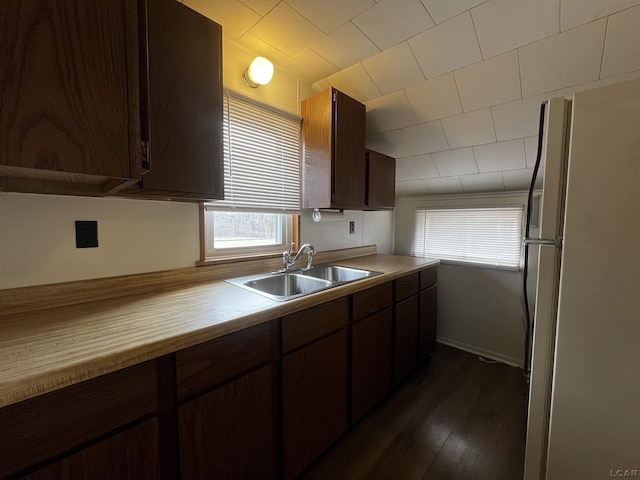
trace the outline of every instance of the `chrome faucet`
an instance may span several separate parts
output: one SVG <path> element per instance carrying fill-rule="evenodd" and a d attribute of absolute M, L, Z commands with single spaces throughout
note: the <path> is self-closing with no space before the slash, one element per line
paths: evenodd
<path fill-rule="evenodd" d="M 282 271 L 286 272 L 290 271 L 293 266 L 304 251 L 307 250 L 307 266 L 301 269 L 301 271 L 309 270 L 312 266 L 312 262 L 313 256 L 316 252 L 314 247 L 310 244 L 305 244 L 301 247 L 293 258 L 291 258 L 294 246 L 292 242 L 287 251 L 283 252 L 283 265 L 284 267 Z"/>

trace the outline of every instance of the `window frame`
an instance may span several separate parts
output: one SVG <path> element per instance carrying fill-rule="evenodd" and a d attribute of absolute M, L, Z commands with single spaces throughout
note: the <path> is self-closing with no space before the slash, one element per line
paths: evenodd
<path fill-rule="evenodd" d="M 294 248 L 298 245 L 299 231 L 299 214 L 301 206 L 301 191 L 302 147 L 301 124 L 302 118 L 297 114 L 263 102 L 225 87 L 224 146 L 224 157 L 225 191 L 228 185 L 238 185 L 239 189 L 225 194 L 226 200 L 203 202 L 200 209 L 200 265 L 231 260 L 278 256 L 294 242 Z M 213 238 L 214 232 L 213 217 L 215 210 L 238 213 L 266 213 L 280 215 L 282 223 L 280 231 L 282 241 L 277 244 L 232 248 L 214 248 Z M 255 176 L 256 158 L 265 159 L 257 149 L 255 155 L 246 148 L 248 141 L 255 142 L 256 138 L 248 139 L 246 135 L 237 136 L 258 118 L 261 122 L 259 130 L 263 132 L 272 132 L 273 137 L 263 136 L 268 157 L 277 162 L 282 160 L 282 168 L 274 162 L 271 172 L 283 171 L 282 184 L 284 189 L 282 199 L 263 195 L 253 196 L 254 190 L 245 182 Z M 278 138 L 284 139 L 281 158 L 277 148 L 273 156 L 273 146 L 278 144 Z M 298 129 L 298 144 L 286 142 L 297 137 L 292 133 L 295 123 Z M 272 183 L 264 188 L 265 193 L 275 191 Z M 298 177 L 296 182 L 294 172 L 295 161 L 298 161 Z M 279 122 L 283 122 L 282 137 L 276 137 L 280 131 Z M 229 124 L 235 117 L 239 122 L 235 126 Z M 233 177 L 232 172 L 238 172 L 237 177 Z M 260 129 L 269 125 L 265 131 Z"/>
<path fill-rule="evenodd" d="M 294 243 L 294 249 L 297 249 L 299 234 L 299 215 L 277 212 L 263 212 L 281 216 L 281 236 L 282 240 L 280 243 L 267 245 L 232 248 L 223 248 L 221 249 L 209 248 L 213 244 L 210 236 L 214 234 L 214 226 L 213 221 L 207 221 L 207 216 L 223 210 L 208 208 L 205 203 L 200 203 L 200 260 L 199 264 L 208 264 L 230 260 L 249 259 L 264 257 L 276 257 L 281 256 L 283 252 L 289 248 L 290 243 Z M 262 212 L 249 212 L 242 210 L 233 213 L 264 213 Z"/>

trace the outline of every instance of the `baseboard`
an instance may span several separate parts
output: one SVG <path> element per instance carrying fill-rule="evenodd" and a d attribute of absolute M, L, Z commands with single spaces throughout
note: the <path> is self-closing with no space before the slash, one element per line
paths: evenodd
<path fill-rule="evenodd" d="M 523 368 L 523 360 L 509 356 L 504 355 L 472 345 L 446 338 L 437 336 L 437 342 L 477 355 L 504 363 L 513 367 Z"/>

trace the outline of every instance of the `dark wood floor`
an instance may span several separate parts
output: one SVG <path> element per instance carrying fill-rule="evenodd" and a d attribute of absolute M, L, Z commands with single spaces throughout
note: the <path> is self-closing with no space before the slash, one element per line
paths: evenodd
<path fill-rule="evenodd" d="M 522 478 L 523 472 L 526 419 L 527 387 L 521 370 L 501 364 L 482 363 L 477 356 L 439 344 L 430 361 L 411 377 L 393 394 L 371 412 L 303 475 L 304 480 L 319 479 L 382 479 L 405 480 L 413 479 L 454 480 L 516 480 Z"/>

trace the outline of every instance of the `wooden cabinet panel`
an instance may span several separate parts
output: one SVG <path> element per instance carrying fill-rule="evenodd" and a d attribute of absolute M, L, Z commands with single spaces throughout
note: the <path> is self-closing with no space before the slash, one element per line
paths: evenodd
<path fill-rule="evenodd" d="M 52 479 L 63 480 L 90 479 L 95 480 L 150 480 L 160 478 L 158 451 L 158 424 L 157 419 L 152 419 L 112 436 L 54 463 L 31 474 L 19 477 L 30 480 L 48 480 Z"/>
<path fill-rule="evenodd" d="M 414 295 L 396 305 L 395 318 L 395 357 L 394 380 L 396 384 L 400 382 L 416 369 L 417 365 L 418 351 L 418 328 L 419 306 L 418 295 Z"/>
<path fill-rule="evenodd" d="M 366 209 L 375 210 L 393 209 L 395 206 L 395 187 L 396 159 L 371 150 L 367 150 L 366 157 L 366 177 L 367 181 L 366 200 Z"/>
<path fill-rule="evenodd" d="M 388 282 L 353 294 L 353 321 L 356 322 L 372 314 L 392 305 L 393 299 L 393 282 Z"/>
<path fill-rule="evenodd" d="M 66 1 L 45 0 L 36 2 L 0 2 L 0 16 L 3 26 L 0 32 L 0 48 L 2 52 L 3 78 L 0 89 L 0 186 L 20 191 L 55 191 L 66 187 L 72 193 L 104 193 L 124 179 L 140 179 L 139 144 L 140 139 L 137 35 L 138 15 L 136 3 L 126 0 Z"/>
<path fill-rule="evenodd" d="M 303 170 L 303 208 L 346 208 L 363 210 L 365 202 L 365 132 L 366 109 L 363 104 L 334 89 L 328 89 L 301 102 L 301 113 L 303 117 L 303 141 L 304 147 Z"/>
<path fill-rule="evenodd" d="M 176 353 L 176 370 L 178 395 L 180 399 L 219 384 L 236 375 L 250 370 L 271 360 L 271 322 L 267 322 L 213 340 L 181 351 Z"/>
<path fill-rule="evenodd" d="M 344 329 L 282 358 L 284 478 L 290 479 L 295 477 L 347 430 L 347 335 Z"/>
<path fill-rule="evenodd" d="M 205 479 L 274 478 L 274 435 L 272 383 L 271 366 L 266 366 L 258 370 L 186 403 L 179 408 L 179 416 L 181 472 L 184 479 Z"/>
<path fill-rule="evenodd" d="M 333 172 L 333 195 L 332 206 L 342 208 L 363 209 L 365 201 L 365 125 L 366 109 L 364 105 L 341 92 L 334 89 L 335 96 L 333 117 L 334 125 L 334 158 L 332 164 Z"/>
<path fill-rule="evenodd" d="M 283 352 L 287 353 L 305 344 L 315 340 L 336 330 L 347 326 L 349 319 L 349 297 L 344 297 L 283 317 L 282 320 L 282 344 Z"/>
<path fill-rule="evenodd" d="M 437 285 L 420 292 L 420 307 L 419 330 L 419 361 L 422 362 L 427 359 L 436 346 L 437 313 Z"/>
<path fill-rule="evenodd" d="M 424 290 L 431 287 L 437 283 L 437 266 L 433 266 L 423 270 L 420 273 L 420 290 Z"/>
<path fill-rule="evenodd" d="M 332 89 L 328 89 L 301 102 L 301 114 L 303 118 L 303 158 L 302 181 L 302 202 L 304 208 L 325 208 L 331 206 L 332 180 L 333 110 Z"/>
<path fill-rule="evenodd" d="M 0 414 L 0 478 L 45 460 L 155 411 L 157 407 L 157 387 L 155 361 L 150 361 L 15 404 L 2 408 Z"/>
<path fill-rule="evenodd" d="M 392 309 L 388 308 L 354 325 L 352 329 L 352 422 L 357 421 L 386 395 L 390 391 L 392 383 L 392 350 L 393 346 L 392 323 Z"/>
<path fill-rule="evenodd" d="M 147 0 L 149 104 L 150 171 L 142 177 L 145 190 L 169 191 L 205 199 L 224 199 L 222 116 L 222 33 L 219 25 L 175 0 Z"/>
<path fill-rule="evenodd" d="M 419 285 L 420 273 L 413 273 L 415 274 L 408 275 L 395 280 L 395 301 L 399 302 L 409 297 L 418 293 L 419 289 Z"/>

